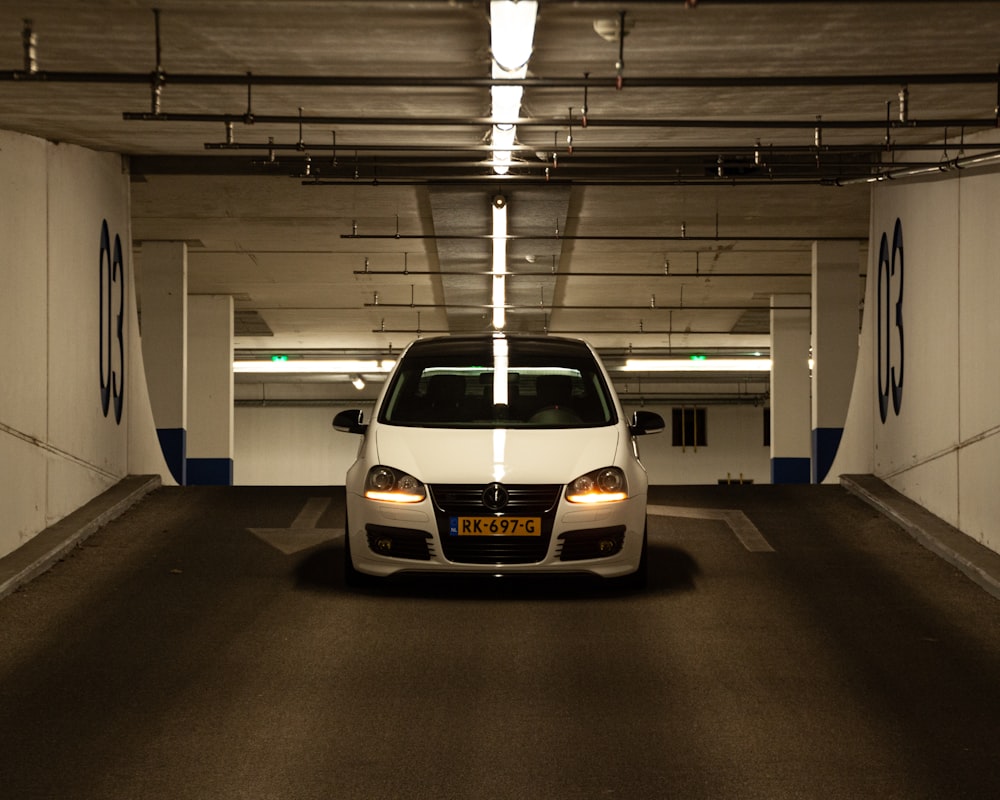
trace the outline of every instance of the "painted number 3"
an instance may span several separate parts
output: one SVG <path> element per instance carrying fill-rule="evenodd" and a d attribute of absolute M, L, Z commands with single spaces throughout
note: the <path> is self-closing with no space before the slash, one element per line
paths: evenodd
<path fill-rule="evenodd" d="M 115 234 L 113 248 L 106 219 L 101 228 L 99 265 L 100 275 L 99 288 L 100 320 L 99 347 L 101 404 L 104 417 L 108 416 L 113 406 L 116 423 L 121 424 L 124 400 L 124 350 L 123 327 L 125 303 L 125 279 L 120 236 Z"/>
<path fill-rule="evenodd" d="M 903 239 L 901 222 L 897 218 L 894 228 L 891 251 L 886 232 L 881 237 L 878 271 L 877 321 L 878 373 L 879 386 L 878 395 L 880 417 L 884 424 L 887 420 L 890 401 L 895 415 L 899 416 L 901 407 L 903 390 L 904 356 L 903 302 L 904 270 Z"/>

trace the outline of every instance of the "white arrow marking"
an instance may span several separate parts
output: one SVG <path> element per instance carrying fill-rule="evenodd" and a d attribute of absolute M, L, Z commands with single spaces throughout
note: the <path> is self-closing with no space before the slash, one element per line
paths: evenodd
<path fill-rule="evenodd" d="M 725 522 L 747 550 L 751 552 L 774 552 L 774 550 L 757 528 L 742 511 L 736 510 L 697 508 L 674 506 L 651 505 L 647 507 L 648 513 L 658 516 L 667 516 L 694 519 L 716 520 Z"/>
<path fill-rule="evenodd" d="M 308 498 L 303 508 L 292 523 L 291 528 L 249 528 L 251 532 L 259 538 L 287 555 L 292 554 L 335 539 L 343 534 L 343 530 L 335 529 L 316 528 L 317 523 L 332 502 L 332 498 Z"/>

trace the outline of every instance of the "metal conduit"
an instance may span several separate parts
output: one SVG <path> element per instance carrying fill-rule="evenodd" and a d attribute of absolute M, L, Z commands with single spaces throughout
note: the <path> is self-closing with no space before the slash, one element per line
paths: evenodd
<path fill-rule="evenodd" d="M 410 126 L 445 127 L 488 127 L 495 124 L 511 124 L 519 127 L 564 128 L 568 122 L 566 117 L 540 117 L 498 121 L 488 117 L 390 117 L 275 114 L 266 115 L 230 113 L 123 112 L 122 119 L 128 121 L 231 123 L 243 121 L 247 124 L 301 124 L 335 126 Z M 977 118 L 910 119 L 905 122 L 884 119 L 856 120 L 824 120 L 818 123 L 816 119 L 686 119 L 596 118 L 588 114 L 588 128 L 632 128 L 783 129 L 870 130 L 929 128 L 959 128 L 996 127 L 997 117 Z"/>
<path fill-rule="evenodd" d="M 721 178 L 697 178 L 683 177 L 646 179 L 642 177 L 619 179 L 610 179 L 570 177 L 552 177 L 523 174 L 509 174 L 503 176 L 489 175 L 470 177 L 433 177 L 397 179 L 379 176 L 368 176 L 357 179 L 348 178 L 333 180 L 325 179 L 303 180 L 302 186 L 345 186 L 356 185 L 417 186 L 433 185 L 444 187 L 455 187 L 502 183 L 541 186 L 545 185 L 600 186 L 604 187 L 657 186 L 767 186 L 838 186 L 837 178 L 833 176 L 793 177 L 779 178 L 728 176 Z M 145 174 L 163 174 L 154 170 Z"/>
<path fill-rule="evenodd" d="M 277 75 L 246 73 L 214 74 L 196 73 L 79 71 L 36 70 L 0 70 L 0 81 L 17 82 L 118 84 L 123 85 L 145 84 L 203 86 L 351 87 L 362 88 L 485 88 L 508 85 L 530 88 L 616 88 L 616 76 L 598 77 L 529 77 L 521 79 L 496 79 L 485 77 L 418 76 L 407 75 L 389 76 Z M 629 88 L 747 88 L 837 87 L 923 85 L 968 85 L 997 83 L 996 72 L 966 72 L 962 73 L 928 73 L 865 75 L 757 76 L 749 75 L 709 76 L 666 76 L 628 77 Z"/>
<path fill-rule="evenodd" d="M 509 278 L 534 277 L 567 277 L 578 278 L 595 277 L 604 278 L 613 277 L 672 278 L 811 278 L 812 273 L 806 272 L 706 272 L 702 273 L 682 272 L 574 272 L 538 271 L 510 271 L 504 274 Z M 493 272 L 489 270 L 476 271 L 468 270 L 457 271 L 443 270 L 353 270 L 354 275 L 405 276 L 437 276 L 441 277 L 460 276 L 492 276 Z"/>
<path fill-rule="evenodd" d="M 641 328 L 606 330 L 591 329 L 583 330 L 543 326 L 531 328 L 519 332 L 534 332 L 547 334 L 585 336 L 591 337 L 601 335 L 624 335 L 683 336 L 687 338 L 702 336 L 748 336 L 744 333 L 735 333 L 731 330 L 652 330 Z M 408 334 L 455 334 L 461 332 L 452 329 L 408 328 L 386 328 L 381 327 L 371 329 L 371 333 Z M 768 333 L 753 334 L 762 337 L 770 336 Z"/>
<path fill-rule="evenodd" d="M 574 145 L 573 161 L 593 155 L 616 155 L 620 157 L 676 155 L 738 156 L 751 157 L 757 153 L 767 157 L 797 155 L 814 158 L 816 153 L 833 154 L 879 155 L 888 151 L 944 151 L 948 146 L 938 143 L 911 143 L 887 147 L 884 143 L 868 144 L 824 145 L 818 149 L 813 145 L 768 145 L 672 146 L 637 146 L 633 147 Z M 497 149 L 490 144 L 463 144 L 459 145 L 346 143 L 208 142 L 203 144 L 206 150 L 265 150 L 303 152 L 321 152 L 330 151 L 346 156 L 355 152 L 431 152 L 464 153 L 493 152 Z M 508 148 L 511 153 L 525 152 L 532 154 L 551 152 L 551 147 L 516 143 Z M 964 143 L 960 146 L 966 150 L 995 149 L 996 143 Z"/>
<path fill-rule="evenodd" d="M 862 183 L 870 183 L 914 177 L 938 174 L 955 170 L 978 168 L 1000 165 L 1000 150 L 994 150 L 990 152 L 944 160 L 937 164 L 888 170 L 869 177 L 837 180 L 837 185 L 848 185 Z"/>
<path fill-rule="evenodd" d="M 601 305 L 567 305 L 541 304 L 521 306 L 507 304 L 502 307 L 509 312 L 537 312 L 541 309 L 550 310 L 593 311 L 633 311 L 637 312 L 670 311 L 770 310 L 770 305 L 663 305 L 627 306 Z M 476 304 L 420 303 L 394 303 L 370 302 L 363 305 L 367 308 L 383 308 L 488 310 L 496 307 L 491 303 Z M 280 310 L 285 311 L 308 310 L 316 310 L 320 307 L 310 307 L 306 309 L 298 309 L 291 307 L 280 307 L 273 309 L 258 306 L 259 310 Z M 787 306 L 782 305 L 779 310 L 812 310 L 811 305 Z M 341 307 L 323 307 L 338 311 Z"/>
<path fill-rule="evenodd" d="M 509 241 L 518 240 L 543 241 L 550 240 L 637 241 L 713 242 L 728 241 L 753 242 L 812 242 L 816 240 L 846 242 L 864 242 L 867 237 L 849 236 L 803 236 L 795 235 L 777 236 L 741 235 L 725 236 L 718 234 L 709 236 L 681 235 L 580 235 L 554 234 L 526 234 L 522 235 L 508 234 L 505 239 Z M 371 239 L 490 240 L 496 238 L 488 234 L 385 234 L 352 234 L 341 234 L 341 239 Z M 555 273 L 543 273 L 550 276 Z"/>

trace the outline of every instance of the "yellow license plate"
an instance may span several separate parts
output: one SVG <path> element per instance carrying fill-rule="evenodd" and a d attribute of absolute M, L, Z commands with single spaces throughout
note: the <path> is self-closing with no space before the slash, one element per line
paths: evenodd
<path fill-rule="evenodd" d="M 452 517 L 450 521 L 450 535 L 455 536 L 541 536 L 541 518 L 537 517 Z"/>

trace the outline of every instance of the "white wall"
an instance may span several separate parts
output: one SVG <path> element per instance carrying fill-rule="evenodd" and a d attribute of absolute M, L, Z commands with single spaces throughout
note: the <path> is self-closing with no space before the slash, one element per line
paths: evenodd
<path fill-rule="evenodd" d="M 235 409 L 234 483 L 244 485 L 343 485 L 345 473 L 355 457 L 360 437 L 332 430 L 331 421 L 339 407 L 261 406 L 240 406 Z M 763 409 L 744 405 L 716 405 L 707 407 L 707 446 L 683 450 L 671 445 L 671 407 L 646 405 L 642 408 L 663 414 L 668 427 L 663 433 L 642 437 L 639 442 L 641 456 L 652 484 L 683 484 L 714 483 L 729 476 L 735 483 L 741 479 L 767 484 L 770 479 L 769 448 L 764 445 Z M 626 412 L 630 414 L 638 407 L 627 407 Z"/>
<path fill-rule="evenodd" d="M 132 291 L 129 179 L 119 156 L 46 141 L 0 130 L 0 282 L 0 335 L 5 347 L 0 376 L 0 554 L 9 553 L 49 525 L 78 508 L 129 473 L 161 473 L 162 467 L 146 394 Z M 119 298 L 120 281 L 115 282 L 105 318 L 115 320 L 121 310 L 123 325 L 120 347 L 115 324 L 101 348 L 101 229 L 106 221 L 112 248 L 117 234 L 121 243 L 124 272 L 124 309 Z M 123 398 L 121 418 L 104 413 L 101 392 L 102 355 L 117 395 Z"/>
<path fill-rule="evenodd" d="M 358 435 L 335 431 L 332 426 L 333 417 L 342 407 L 318 406 L 237 406 L 234 416 L 234 454 L 233 479 L 235 485 L 343 485 L 347 469 L 354 461 L 361 439 Z M 364 410 L 369 413 L 370 404 Z"/>
<path fill-rule="evenodd" d="M 750 405 L 706 405 L 706 445 L 697 448 L 673 446 L 671 424 L 672 406 L 647 405 L 642 408 L 662 414 L 667 426 L 663 433 L 638 438 L 640 455 L 652 485 L 712 484 L 728 478 L 735 482 L 770 483 L 770 448 L 764 444 L 764 409 Z M 626 407 L 629 416 L 638 407 Z"/>
<path fill-rule="evenodd" d="M 990 548 L 1000 551 L 1000 493 L 996 489 L 996 471 L 1000 463 L 1000 376 L 998 358 L 1000 323 L 995 306 L 1000 293 L 1000 173 L 982 170 L 957 172 L 938 179 L 900 181 L 877 185 L 873 190 L 870 255 L 860 358 L 845 436 L 831 475 L 871 471 L 912 499 Z M 903 362 L 902 401 L 897 415 L 891 403 L 884 424 L 879 413 L 877 294 L 880 238 L 885 231 L 891 248 L 896 219 L 901 223 L 904 247 L 902 297 Z M 890 283 L 889 340 L 898 353 L 895 305 L 900 296 L 898 277 Z"/>
<path fill-rule="evenodd" d="M 44 525 L 46 517 L 46 452 L 35 443 L 45 440 L 47 432 L 46 397 L 47 329 L 47 244 L 46 225 L 47 187 L 45 178 L 46 144 L 37 139 L 0 133 L 0 262 L 0 340 L 16 359 L 6 358 L 0 361 L 0 555 L 9 552 Z"/>
<path fill-rule="evenodd" d="M 134 298 L 127 172 L 120 157 L 0 130 L 0 332 L 7 356 L 0 369 L 0 557 L 130 473 L 154 473 L 172 483 L 158 446 L 145 383 Z M 936 178 L 878 184 L 873 191 L 865 317 L 855 385 L 840 453 L 829 475 L 871 471 L 976 539 L 1000 552 L 1000 500 L 995 474 L 1000 461 L 1000 371 L 997 364 L 1000 318 L 994 307 L 1000 292 L 1000 173 L 971 169 Z M 239 407 L 234 416 L 234 479 L 241 484 L 338 484 L 354 455 L 358 438 L 331 430 L 332 407 Z M 709 406 L 708 446 L 684 452 L 671 446 L 669 432 L 640 440 L 643 457 L 654 484 L 712 483 L 727 476 L 763 483 L 769 479 L 768 449 L 762 445 L 762 409 L 745 406 Z M 905 280 L 902 289 L 905 357 L 902 406 L 881 422 L 877 401 L 875 313 L 880 239 L 884 231 L 890 240 L 897 218 L 903 227 Z M 125 387 L 122 419 L 104 413 L 101 398 L 100 232 L 103 221 L 121 242 L 124 271 L 123 353 L 113 329 L 109 367 Z M 116 282 L 110 310 L 112 317 L 120 310 Z M 900 290 L 898 278 L 888 288 L 894 301 Z M 670 407 L 656 409 L 669 419 Z"/>

